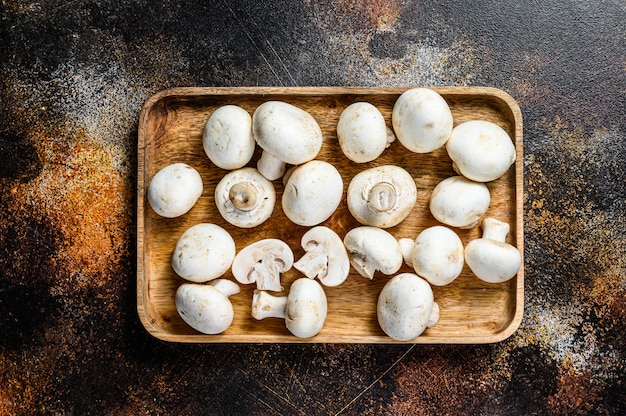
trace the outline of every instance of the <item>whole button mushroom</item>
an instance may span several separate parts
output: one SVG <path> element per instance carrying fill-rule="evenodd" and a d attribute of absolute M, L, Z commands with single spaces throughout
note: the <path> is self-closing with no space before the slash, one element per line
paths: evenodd
<path fill-rule="evenodd" d="M 434 189 L 431 195 L 429 207 L 432 214 L 438 221 L 450 226 L 466 229 L 474 227 L 489 208 L 490 200 L 490 194 L 487 186 L 483 183 L 473 181 L 461 176 L 454 176 L 445 179 L 438 184 Z"/>
<path fill-rule="evenodd" d="M 208 334 L 218 334 L 226 330 L 232 323 L 234 316 L 233 306 L 228 297 L 240 292 L 238 285 L 231 281 L 223 279 L 217 279 L 206 285 L 191 283 L 184 283 L 177 289 L 175 297 L 176 309 L 183 320 L 190 326 L 201 333 Z"/>
<path fill-rule="evenodd" d="M 443 97 L 435 91 L 425 88 L 414 88 L 406 91 L 397 99 L 392 111 L 392 124 L 396 135 L 401 144 L 411 151 L 418 153 L 429 153 L 439 148 L 445 144 L 453 128 L 453 118 L 449 106 Z"/>
<path fill-rule="evenodd" d="M 379 157 L 383 152 L 396 139 L 392 131 L 387 128 L 384 117 L 378 109 L 373 105 L 367 102 L 357 102 L 350 105 L 341 113 L 337 126 L 337 134 L 339 143 L 342 150 L 346 157 L 357 163 L 363 163 L 372 161 Z"/>
<path fill-rule="evenodd" d="M 234 239 L 226 230 L 216 224 L 202 223 L 189 227 L 179 238 L 175 246 L 171 262 L 173 270 L 182 278 L 193 282 L 204 282 L 218 278 L 228 271 L 233 261 L 236 251 Z"/>
<path fill-rule="evenodd" d="M 311 279 L 318 278 L 323 285 L 331 287 L 337 286 L 344 282 L 349 275 L 350 265 L 348 254 L 342 240 L 332 229 L 322 226 L 318 226 L 311 229 L 304 234 L 301 240 L 301 246 L 307 252 L 292 266 L 300 271 L 306 276 Z"/>
<path fill-rule="evenodd" d="M 269 180 L 279 179 L 284 173 L 286 164 L 299 165 L 314 159 L 321 149 L 323 138 L 321 128 L 315 119 L 307 112 L 289 103 L 278 101 L 269 101 L 258 106 L 253 115 L 253 131 L 256 141 L 263 151 L 257 165 L 259 172 Z"/>
<path fill-rule="evenodd" d="M 400 245 L 396 238 L 388 232 L 380 228 L 369 226 L 362 226 L 351 229 L 344 237 L 344 244 L 348 252 L 351 264 L 360 275 L 369 279 L 373 279 L 374 274 L 377 270 L 386 275 L 390 275 L 396 273 L 402 266 L 403 258 Z"/>
<path fill-rule="evenodd" d="M 299 338 L 309 338 L 318 334 L 323 327 L 327 314 L 327 299 L 322 287 L 317 281 L 306 278 L 299 278 L 293 282 L 286 297 L 278 297 L 258 289 L 254 291 L 252 305 L 252 315 L 254 319 L 260 320 L 270 317 L 285 319 L 286 328 L 295 336 Z"/>
<path fill-rule="evenodd" d="M 412 273 L 402 273 L 389 280 L 380 292 L 377 303 L 377 315 L 380 328 L 390 337 L 399 341 L 409 341 L 421 335 L 427 327 L 433 327 L 439 320 L 439 306 L 434 300 L 434 296 L 430 285 L 423 279 Z"/>
<path fill-rule="evenodd" d="M 281 280 L 281 273 L 288 271 L 292 267 L 294 259 L 293 253 L 290 247 L 284 242 L 280 240 L 271 238 L 257 241 L 245 247 L 237 253 L 232 264 L 232 271 L 233 275 L 237 281 L 243 284 L 247 284 L 256 283 L 258 290 L 282 291 Z"/>
<path fill-rule="evenodd" d="M 469 242 L 465 249 L 465 260 L 472 271 L 478 278 L 486 282 L 493 283 L 499 283 L 507 281 L 514 277 L 517 273 L 521 265 L 521 256 L 517 248 L 505 242 L 505 240 L 510 228 L 508 224 L 494 218 L 487 217 L 482 220 L 483 237 Z"/>
<path fill-rule="evenodd" d="M 435 286 L 443 286 L 448 284 L 455 280 L 461 273 L 464 263 L 464 251 L 462 242 L 458 235 L 452 230 L 443 226 L 432 226 L 422 231 L 414 241 L 409 240 L 411 245 L 408 250 L 404 249 L 405 261 L 409 266 L 413 267 L 417 275 L 425 279 L 431 284 Z M 400 242 L 402 247 L 405 243 L 404 238 Z"/>
<path fill-rule="evenodd" d="M 154 175 L 148 187 L 147 194 L 147 198 L 153 210 L 161 216 L 168 218 L 174 218 L 186 214 L 196 203 L 202 194 L 203 188 L 203 183 L 200 174 L 192 167 L 184 163 L 174 163 L 163 168 Z"/>
<path fill-rule="evenodd" d="M 276 194 L 273 184 L 253 168 L 242 168 L 227 173 L 216 186 L 215 193 L 215 200 L 218 210 L 224 219 L 231 224 L 243 228 L 251 228 L 261 224 L 271 216 L 276 202 Z"/>
<path fill-rule="evenodd" d="M 247 164 L 252 158 L 255 148 L 255 142 L 252 130 L 252 118 L 246 110 L 236 105 L 225 105 L 217 109 L 211 114 L 206 123 L 203 133 L 203 145 L 205 152 L 211 161 L 220 168 L 230 170 L 241 168 Z"/>
<path fill-rule="evenodd" d="M 416 203 L 417 191 L 415 181 L 407 171 L 401 167 L 390 165 L 385 165 L 368 169 L 355 175 L 348 186 L 347 195 L 347 203 L 349 211 L 361 224 L 385 228 L 392 227 L 400 223 L 409 215 Z"/>
<path fill-rule="evenodd" d="M 488 121 L 478 120 L 472 120 L 460 124 L 454 128 L 446 144 L 448 154 L 452 161 L 455 171 L 469 179 L 479 182 L 486 182 L 495 180 L 502 176 L 516 160 L 515 146 L 506 131 L 496 124 Z"/>
<path fill-rule="evenodd" d="M 327 161 L 313 160 L 302 165 L 295 167 L 290 173 L 286 182 L 282 198 L 282 207 L 285 214 L 293 223 L 303 226 L 312 226 L 317 225 L 330 218 L 340 204 L 343 194 L 343 180 L 337 169 Z"/>

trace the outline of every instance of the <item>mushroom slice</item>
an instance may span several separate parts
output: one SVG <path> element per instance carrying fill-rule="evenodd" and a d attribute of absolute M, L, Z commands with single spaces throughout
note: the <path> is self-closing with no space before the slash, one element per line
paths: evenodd
<path fill-rule="evenodd" d="M 453 130 L 446 144 L 448 154 L 453 162 L 453 167 L 456 172 L 472 180 L 479 182 L 486 182 L 495 180 L 502 176 L 516 160 L 515 146 L 506 131 L 496 124 L 488 121 L 480 120 L 472 120 L 457 125 Z"/>
<path fill-rule="evenodd" d="M 252 228 L 266 221 L 271 215 L 275 206 L 276 196 L 273 184 L 259 173 L 256 169 L 248 167 L 229 172 L 218 183 L 215 190 L 215 200 L 218 210 L 224 219 L 233 225 L 244 228 Z"/>
<path fill-rule="evenodd" d="M 193 226 L 184 231 L 177 241 L 172 256 L 171 262 L 173 270 L 182 278 L 193 282 L 204 282 L 215 279 L 223 275 L 231 265 L 235 256 L 236 250 L 234 239 L 226 230 L 216 224 L 202 223 Z"/>
<path fill-rule="evenodd" d="M 318 226 L 311 229 L 304 234 L 301 240 L 302 247 L 306 252 L 293 266 L 310 279 L 318 278 L 323 285 L 331 287 L 339 285 L 345 281 L 348 276 L 350 268 L 350 264 L 347 252 L 340 237 L 330 228 L 323 226 Z"/>
<path fill-rule="evenodd" d="M 490 191 L 484 183 L 472 181 L 462 176 L 454 176 L 445 179 L 438 184 L 434 189 L 431 195 L 429 206 L 432 214 L 438 221 L 450 226 L 466 229 L 471 228 L 478 224 L 479 219 L 485 214 L 489 207 L 490 201 Z"/>
<path fill-rule="evenodd" d="M 232 264 L 232 273 L 236 280 L 243 284 L 250 284 L 256 282 L 258 290 L 283 291 L 280 280 L 281 273 L 288 271 L 293 265 L 294 258 L 293 253 L 289 246 L 283 241 L 276 239 L 263 239 L 248 245 L 237 253 Z"/>
<path fill-rule="evenodd" d="M 380 228 L 369 226 L 361 226 L 351 230 L 344 236 L 344 244 L 348 252 L 351 264 L 360 275 L 369 279 L 373 279 L 373 275 L 377 270 L 384 274 L 389 275 L 395 273 L 401 268 L 403 260 L 402 251 L 399 242 L 388 232 Z"/>
<path fill-rule="evenodd" d="M 252 130 L 252 119 L 249 113 L 244 109 L 235 105 L 225 105 L 216 109 L 207 120 L 203 133 L 203 147 L 208 157 L 214 164 L 220 168 L 229 170 L 241 168 L 247 164 L 251 159 L 255 149 L 255 142 Z"/>
<path fill-rule="evenodd" d="M 423 88 L 412 88 L 401 94 L 394 105 L 392 113 L 392 124 L 396 135 L 401 144 L 411 151 L 418 153 L 426 153 L 434 151 L 444 145 L 448 139 L 453 127 L 453 116 L 447 103 L 441 95 L 431 89 Z"/>
<path fill-rule="evenodd" d="M 330 163 L 319 160 L 313 160 L 291 170 L 282 195 L 282 207 L 285 214 L 290 220 L 296 224 L 304 226 L 312 226 L 317 225 L 330 218 L 340 204 L 343 194 L 343 179 L 337 169 Z"/>
<path fill-rule="evenodd" d="M 380 292 L 377 303 L 377 315 L 380 328 L 390 337 L 399 341 L 409 341 L 421 335 L 427 327 L 435 326 L 439 319 L 439 306 L 434 300 L 434 294 L 429 284 L 423 279 L 412 273 L 402 273 L 389 280 Z"/>
<path fill-rule="evenodd" d="M 239 286 L 231 281 L 223 279 L 217 279 L 206 285 L 191 283 L 184 283 L 177 289 L 175 297 L 176 309 L 183 320 L 194 329 L 205 334 L 217 334 L 226 330 L 232 323 L 234 316 L 234 311 L 231 303 L 228 297 L 239 292 Z"/>
<path fill-rule="evenodd" d="M 347 193 L 347 203 L 349 211 L 361 224 L 385 228 L 393 227 L 403 221 L 410 213 L 416 203 L 417 193 L 415 182 L 409 173 L 401 167 L 390 165 L 385 165 L 367 169 L 354 176 L 349 185 Z"/>
<path fill-rule="evenodd" d="M 483 237 L 469 242 L 465 249 L 465 260 L 472 271 L 479 279 L 491 283 L 498 283 L 508 281 L 516 275 L 521 265 L 521 256 L 519 250 L 515 247 L 505 242 L 510 226 L 506 223 L 491 217 L 487 217 L 482 220 Z"/>
<path fill-rule="evenodd" d="M 174 163 L 163 168 L 156 173 L 152 178 L 148 187 L 147 194 L 148 201 L 153 210 L 159 215 L 168 218 L 174 218 L 185 214 L 194 206 L 202 194 L 203 188 L 202 178 L 196 169 L 184 163 Z"/>
<path fill-rule="evenodd" d="M 252 305 L 252 315 L 254 319 L 261 320 L 269 317 L 284 318 L 287 329 L 295 336 L 299 338 L 311 338 L 320 332 L 324 324 L 327 314 L 327 298 L 321 285 L 314 280 L 306 278 L 301 278 L 294 281 L 291 285 L 288 296 L 277 297 L 258 289 L 254 291 Z"/>
<path fill-rule="evenodd" d="M 253 115 L 253 131 L 256 141 L 263 150 L 261 157 L 258 162 L 257 167 L 260 173 L 270 180 L 279 179 L 284 173 L 286 164 L 299 165 L 314 159 L 321 149 L 323 138 L 321 128 L 315 119 L 307 112 L 293 105 L 280 101 L 269 101 L 258 106 Z"/>

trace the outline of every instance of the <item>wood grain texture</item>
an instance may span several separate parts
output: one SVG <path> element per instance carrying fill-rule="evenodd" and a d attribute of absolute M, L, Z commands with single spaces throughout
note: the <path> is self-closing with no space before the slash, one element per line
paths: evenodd
<path fill-rule="evenodd" d="M 425 228 L 439 224 L 429 212 L 428 203 L 432 189 L 440 181 L 455 174 L 444 147 L 428 154 L 410 153 L 397 140 L 375 161 L 362 164 L 351 162 L 341 153 L 336 136 L 336 124 L 343 109 L 353 102 L 366 101 L 377 106 L 391 128 L 391 112 L 396 98 L 409 87 L 373 88 L 318 87 L 278 88 L 270 87 L 240 87 L 236 88 L 179 88 L 162 91 L 146 101 L 139 119 L 137 201 L 137 309 L 143 325 L 154 336 L 165 341 L 202 343 L 221 342 L 249 342 L 398 343 L 385 335 L 377 324 L 376 303 L 378 294 L 390 277 L 377 273 L 371 282 L 352 271 L 346 282 L 337 288 L 325 288 L 328 301 L 328 316 L 322 332 L 311 339 L 301 339 L 291 336 L 280 319 L 254 320 L 250 315 L 253 285 L 241 285 L 241 292 L 231 297 L 235 313 L 233 324 L 222 335 L 199 334 L 179 318 L 174 303 L 175 290 L 184 281 L 172 271 L 170 260 L 176 241 L 185 229 L 200 222 L 216 223 L 232 234 L 238 250 L 261 238 L 280 238 L 289 244 L 297 260 L 304 254 L 299 241 L 308 228 L 292 224 L 281 211 L 280 200 L 283 184 L 274 180 L 277 193 L 277 204 L 270 219 L 254 229 L 241 229 L 224 222 L 216 208 L 213 195 L 216 184 L 227 171 L 212 165 L 202 148 L 202 130 L 209 115 L 221 105 L 234 104 L 241 106 L 251 114 L 258 105 L 269 100 L 283 100 L 308 111 L 319 123 L 324 135 L 324 143 L 318 159 L 332 163 L 342 174 L 345 192 L 352 177 L 370 167 L 393 163 L 404 168 L 414 177 L 418 190 L 417 203 L 411 215 L 402 223 L 388 230 L 397 238 L 414 238 Z M 489 284 L 478 280 L 465 265 L 461 276 L 448 286 L 432 288 L 442 313 L 440 322 L 409 343 L 488 343 L 503 340 L 516 330 L 522 320 L 524 301 L 524 271 L 523 264 L 516 277 L 505 283 Z M 512 227 L 506 241 L 517 247 L 523 257 L 523 157 L 521 112 L 513 99 L 501 90 L 483 87 L 434 87 L 450 105 L 455 124 L 474 119 L 490 120 L 506 130 L 516 145 L 517 161 L 503 177 L 487 184 L 491 194 L 491 205 L 486 215 L 508 222 Z M 151 177 L 160 169 L 174 162 L 185 162 L 198 170 L 203 178 L 204 190 L 200 199 L 191 211 L 182 217 L 170 219 L 160 217 L 151 210 L 145 197 Z M 359 225 L 347 209 L 344 197 L 337 211 L 323 224 L 335 230 L 342 238 L 348 230 Z M 455 229 L 465 244 L 481 235 L 480 227 L 467 230 Z M 302 276 L 294 268 L 282 275 L 286 294 L 291 282 Z M 249 165 L 254 167 L 260 155 L 258 150 Z M 413 272 L 406 265 L 399 272 Z M 234 280 L 230 271 L 223 277 Z"/>

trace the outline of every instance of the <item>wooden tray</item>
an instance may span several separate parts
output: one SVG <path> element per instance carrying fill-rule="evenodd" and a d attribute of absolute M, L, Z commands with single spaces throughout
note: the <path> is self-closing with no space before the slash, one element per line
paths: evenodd
<path fill-rule="evenodd" d="M 220 342 L 241 342 L 398 343 L 383 333 L 377 322 L 376 303 L 379 291 L 390 277 L 377 273 L 371 282 L 352 271 L 346 282 L 337 288 L 325 288 L 328 301 L 328 315 L 323 330 L 311 339 L 298 339 L 287 332 L 283 320 L 273 318 L 257 321 L 250 316 L 253 285 L 241 285 L 241 292 L 231 297 L 235 312 L 234 324 L 220 335 L 204 335 L 192 329 L 178 316 L 174 302 L 175 290 L 184 281 L 172 271 L 170 260 L 176 241 L 185 229 L 200 222 L 216 223 L 231 233 L 238 249 L 262 238 L 281 238 L 289 244 L 296 260 L 304 254 L 299 241 L 308 228 L 292 224 L 281 211 L 280 200 L 284 184 L 274 181 L 277 193 L 277 204 L 271 219 L 254 229 L 240 229 L 225 222 L 216 209 L 213 197 L 215 186 L 226 172 L 211 164 L 203 149 L 201 137 L 205 121 L 217 107 L 227 104 L 240 105 L 251 114 L 258 105 L 269 100 L 283 100 L 312 113 L 324 132 L 324 144 L 318 158 L 332 163 L 343 176 L 345 192 L 352 177 L 360 171 L 377 165 L 394 164 L 404 167 L 415 179 L 418 190 L 418 201 L 411 215 L 401 224 L 388 230 L 398 238 L 415 238 L 424 228 L 438 224 L 429 212 L 428 203 L 432 189 L 438 182 L 455 174 L 444 147 L 427 155 L 408 152 L 397 140 L 374 162 L 362 164 L 351 162 L 341 153 L 336 136 L 336 124 L 343 109 L 355 101 L 367 101 L 378 107 L 390 126 L 392 108 L 398 96 L 408 88 L 386 88 L 300 87 L 294 88 L 244 87 L 240 88 L 176 88 L 160 92 L 147 100 L 141 112 L 138 131 L 137 291 L 138 313 L 145 328 L 157 338 L 168 341 L 205 343 Z M 465 265 L 461 275 L 449 286 L 432 288 L 441 311 L 439 323 L 409 343 L 488 343 L 503 340 L 517 329 L 523 316 L 523 265 L 514 279 L 499 285 L 480 282 Z M 516 246 L 523 256 L 523 188 L 522 119 L 519 107 L 509 95 L 495 88 L 471 87 L 434 87 L 449 103 L 456 124 L 473 119 L 494 121 L 508 132 L 516 146 L 517 161 L 503 177 L 487 185 L 491 193 L 491 204 L 487 215 L 506 221 L 512 226 L 507 242 Z M 175 219 L 160 218 L 147 204 L 145 196 L 150 179 L 160 168 L 175 162 L 184 162 L 198 169 L 204 181 L 204 192 L 190 213 Z M 335 230 L 342 239 L 348 230 L 359 225 L 348 211 L 344 198 L 337 211 L 323 224 Z M 455 229 L 465 244 L 483 234 L 479 227 L 469 230 Z M 294 269 L 282 275 L 286 294 L 291 282 L 302 275 Z M 258 150 L 249 165 L 254 167 L 260 155 Z M 414 272 L 405 265 L 399 272 Z M 224 277 L 234 280 L 230 271 Z"/>

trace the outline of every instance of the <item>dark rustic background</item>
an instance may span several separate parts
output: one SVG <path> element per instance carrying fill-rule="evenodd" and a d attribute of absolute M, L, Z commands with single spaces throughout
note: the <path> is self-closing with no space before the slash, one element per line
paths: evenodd
<path fill-rule="evenodd" d="M 626 415 L 626 173 L 626 3 L 622 0 L 495 1 L 306 1 L 276 0 L 249 3 L 244 1 L 54 0 L 46 1 L 2 1 L 0 27 L 0 415 L 61 414 L 347 414 Z M 338 85 L 342 86 L 485 85 L 504 89 L 518 101 L 524 116 L 526 314 L 520 328 L 511 338 L 494 345 L 387 346 L 383 345 L 180 345 L 160 342 L 148 335 L 137 319 L 135 295 L 135 205 L 137 120 L 142 103 L 154 93 L 172 86 L 255 86 Z"/>

